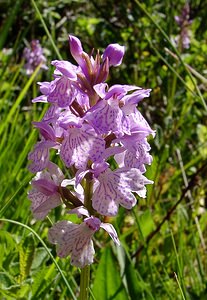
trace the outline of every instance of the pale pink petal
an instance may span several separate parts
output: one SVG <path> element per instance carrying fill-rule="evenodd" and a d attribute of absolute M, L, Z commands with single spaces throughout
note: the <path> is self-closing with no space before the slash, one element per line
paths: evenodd
<path fill-rule="evenodd" d="M 104 215 L 109 216 L 113 216 L 117 214 L 119 205 L 117 199 L 117 193 L 116 188 L 113 184 L 113 182 L 111 182 L 106 180 L 106 181 L 99 184 L 94 193 L 92 197 L 92 202 L 93 208 L 101 214 Z"/>
<path fill-rule="evenodd" d="M 82 181 L 86 174 L 90 172 L 90 170 L 86 170 L 82 171 L 83 170 L 78 170 L 76 173 L 75 178 L 76 176 L 75 183 L 76 188 L 79 184 L 80 186 L 81 181 Z"/>
<path fill-rule="evenodd" d="M 74 164 L 77 169 L 85 169 L 89 159 L 93 161 L 100 161 L 105 148 L 105 142 L 103 138 L 99 137 L 94 134 L 91 134 L 91 132 L 82 130 L 78 128 L 68 128 L 68 136 L 66 136 L 62 144 L 60 151 L 60 155 L 67 167 L 69 167 Z"/>
<path fill-rule="evenodd" d="M 108 159 L 111 155 L 112 156 L 119 154 L 123 155 L 122 154 L 125 150 L 125 148 L 120 146 L 116 146 L 112 147 L 106 148 L 104 153 L 103 156 L 104 159 Z"/>
<path fill-rule="evenodd" d="M 110 236 L 115 243 L 119 246 L 120 245 L 120 241 L 119 240 L 115 229 L 112 224 L 108 223 L 101 223 L 100 227 L 107 231 Z"/>
<path fill-rule="evenodd" d="M 102 99 L 104 98 L 106 94 L 106 90 L 108 86 L 106 83 L 99 83 L 101 84 L 97 84 L 93 86 L 93 88 L 96 92 Z"/>
<path fill-rule="evenodd" d="M 146 196 L 147 190 L 145 186 L 141 189 L 142 190 L 137 191 L 137 194 L 142 198 L 146 198 Z M 153 183 L 153 181 L 150 182 Z"/>
<path fill-rule="evenodd" d="M 129 114 L 134 112 L 134 109 L 139 102 L 143 99 L 150 96 L 151 89 L 139 89 L 130 94 L 123 97 L 122 100 L 124 102 L 124 106 L 122 108 L 125 114 Z"/>
<path fill-rule="evenodd" d="M 109 169 L 106 170 L 99 175 L 98 179 L 99 183 L 94 192 L 92 198 L 92 202 L 93 208 L 101 214 L 108 216 L 112 216 L 117 214 L 119 205 L 121 205 L 127 209 L 131 209 L 136 203 L 136 199 L 132 192 L 136 192 L 143 197 L 145 188 L 143 185 L 153 183 L 142 175 L 140 171 L 134 168 L 130 169 L 126 168 L 121 168 L 113 172 Z"/>
<path fill-rule="evenodd" d="M 154 182 L 148 179 L 144 176 L 141 173 L 138 169 L 134 168 L 128 169 L 130 168 L 119 168 L 121 169 L 117 169 L 114 173 L 119 176 L 120 180 L 120 182 L 122 185 L 126 185 L 131 191 L 137 192 L 140 190 L 142 190 L 144 185 L 153 183 Z"/>
<path fill-rule="evenodd" d="M 125 47 L 120 45 L 116 43 L 117 44 L 112 44 L 108 45 L 103 54 L 103 59 L 106 59 L 107 56 L 109 60 L 109 65 L 112 66 L 116 66 L 121 65 L 125 50 Z"/>
<path fill-rule="evenodd" d="M 54 163 L 50 161 L 49 161 L 47 165 L 47 168 L 52 179 L 56 185 L 57 185 L 61 184 L 64 179 L 64 175 L 61 169 Z"/>
<path fill-rule="evenodd" d="M 114 158 L 120 168 L 125 166 L 124 161 L 125 156 L 125 152 L 121 152 L 123 153 L 118 153 L 114 155 Z"/>
<path fill-rule="evenodd" d="M 65 76 L 63 76 L 57 80 L 56 83 L 54 90 L 48 95 L 48 102 L 57 103 L 58 103 L 58 106 L 63 108 L 68 106 L 72 103 L 75 98 L 77 93 L 75 89 L 71 84 L 69 79 Z"/>
<path fill-rule="evenodd" d="M 128 118 L 129 118 L 131 126 L 131 132 L 148 132 L 148 134 L 151 134 L 154 138 L 155 134 L 155 131 L 151 129 L 147 121 L 146 120 L 138 110 L 136 108 L 135 112 L 130 114 Z"/>
<path fill-rule="evenodd" d="M 42 120 L 43 121 L 50 122 L 50 121 L 55 119 L 56 120 L 59 115 L 61 111 L 61 108 L 58 107 L 56 103 L 53 103 L 48 109 L 45 114 Z"/>
<path fill-rule="evenodd" d="M 59 115 L 58 120 L 59 126 L 65 129 L 66 131 L 69 127 L 74 126 L 80 128 L 82 126 L 83 120 L 79 117 L 75 115 L 69 110 L 65 111 L 60 114 Z"/>
<path fill-rule="evenodd" d="M 107 134 L 111 132 L 115 133 L 115 134 L 124 132 L 123 131 L 123 124 L 125 117 L 123 114 L 122 110 L 119 108 L 119 104 L 117 99 L 114 99 L 113 102 L 114 103 L 103 100 L 99 102 L 95 105 L 91 111 L 87 112 L 86 117 L 85 117 L 93 126 L 98 133 L 103 134 Z"/>
<path fill-rule="evenodd" d="M 79 233 L 80 231 L 79 227 L 80 225 L 67 221 L 60 221 L 53 225 L 53 227 L 49 229 L 48 236 L 49 241 L 54 244 L 57 244 L 57 252 L 58 256 L 63 257 L 65 257 L 71 254 L 74 245 L 74 241 Z"/>
<path fill-rule="evenodd" d="M 70 185 L 74 186 L 75 184 L 75 178 L 71 178 L 73 179 L 65 179 L 61 182 L 61 186 L 63 187 L 67 187 L 66 186 Z"/>
<path fill-rule="evenodd" d="M 28 169 L 33 173 L 39 172 L 40 171 L 47 167 L 47 166 L 49 159 L 49 150 L 50 148 L 55 146 L 57 144 L 51 141 L 39 141 L 35 146 L 33 151 L 29 153 L 28 158 L 30 160 L 32 160 L 32 162 L 29 166 Z"/>
<path fill-rule="evenodd" d="M 136 168 L 139 169 L 143 174 L 146 170 L 144 163 L 150 165 L 152 161 L 152 157 L 146 150 L 143 144 L 140 143 L 139 145 L 137 142 L 136 147 L 137 149 L 134 151 L 127 150 L 125 153 L 125 156 L 124 161 L 125 167 L 134 168 Z"/>
<path fill-rule="evenodd" d="M 28 192 L 28 197 L 31 201 L 32 202 L 31 209 L 35 218 L 38 219 L 43 219 L 46 217 L 50 210 L 60 205 L 61 203 L 60 195 L 57 193 L 54 195 L 49 197 L 40 192 L 36 189 L 33 188 L 33 189 Z"/>
<path fill-rule="evenodd" d="M 90 265 L 93 261 L 93 257 L 95 252 L 93 247 L 93 243 L 91 239 L 93 235 L 100 227 L 101 221 L 94 217 L 86 218 L 83 223 L 79 225 L 78 224 L 74 224 L 68 221 L 61 221 L 57 223 L 49 230 L 48 237 L 50 242 L 57 245 L 57 252 L 58 256 L 63 257 L 67 257 L 65 256 L 71 255 L 71 264 L 82 268 L 86 265 Z"/>
<path fill-rule="evenodd" d="M 73 250 L 71 257 L 71 264 L 77 267 L 82 268 L 93 263 L 93 262 L 95 251 L 94 249 L 92 240 L 84 236 L 81 236 L 77 241 L 76 247 Z"/>
<path fill-rule="evenodd" d="M 55 183 L 50 180 L 44 179 L 40 179 L 36 180 L 32 180 L 32 187 L 36 188 L 40 192 L 47 196 L 51 196 L 52 195 L 56 192 L 57 192 L 58 188 L 58 186 L 54 184 Z"/>
<path fill-rule="evenodd" d="M 43 95 L 41 95 L 37 97 L 33 99 L 32 98 L 32 103 L 42 102 L 43 103 L 47 103 L 48 101 L 47 100 L 47 96 Z"/>
<path fill-rule="evenodd" d="M 55 164 L 49 161 L 47 165 L 47 170 L 41 171 L 43 172 L 38 172 L 31 182 L 32 189 L 28 193 L 28 198 L 32 201 L 31 209 L 33 213 L 35 218 L 39 219 L 43 219 L 47 215 L 51 209 L 56 207 L 61 204 L 61 197 L 59 193 L 59 185 L 64 178 L 63 174 L 59 167 Z"/>
<path fill-rule="evenodd" d="M 68 61 L 61 61 L 55 60 L 50 63 L 55 66 L 57 70 L 59 70 L 63 75 L 67 77 L 71 80 L 75 80 L 77 79 L 76 70 L 77 72 L 77 67 L 72 64 Z"/>
<path fill-rule="evenodd" d="M 108 163 L 104 161 L 100 163 L 94 163 L 91 165 L 92 171 L 92 172 L 96 178 L 109 167 L 109 163 Z"/>
<path fill-rule="evenodd" d="M 48 95 L 51 89 L 51 82 L 37 82 L 38 85 L 40 85 L 40 90 L 42 94 L 47 95 Z"/>
<path fill-rule="evenodd" d="M 68 210 L 68 214 L 76 214 L 80 219 L 82 216 L 86 216 L 89 217 L 89 213 L 87 209 L 83 206 L 81 206 L 70 210 L 69 212 Z"/>
<path fill-rule="evenodd" d="M 50 125 L 46 122 L 42 121 L 40 122 L 32 122 L 35 127 L 39 129 L 40 133 L 44 138 L 46 140 L 55 141 L 56 139 L 55 132 L 51 125 Z"/>

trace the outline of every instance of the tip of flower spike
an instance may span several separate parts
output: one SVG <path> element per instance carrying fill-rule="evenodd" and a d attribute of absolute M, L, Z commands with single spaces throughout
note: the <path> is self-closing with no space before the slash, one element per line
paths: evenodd
<path fill-rule="evenodd" d="M 79 63 L 79 61 L 80 57 L 83 52 L 83 50 L 81 42 L 78 38 L 72 35 L 69 35 L 69 39 L 70 51 L 75 60 Z"/>
<path fill-rule="evenodd" d="M 103 60 L 105 60 L 108 56 L 109 62 L 109 66 L 118 66 L 122 63 L 123 55 L 124 57 L 125 47 L 118 44 L 111 44 L 109 45 L 108 45 L 103 54 Z"/>

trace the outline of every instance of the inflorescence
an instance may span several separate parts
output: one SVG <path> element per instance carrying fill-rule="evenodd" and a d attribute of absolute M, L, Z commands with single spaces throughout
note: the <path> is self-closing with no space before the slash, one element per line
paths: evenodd
<path fill-rule="evenodd" d="M 35 127 L 39 130 L 41 138 L 29 155 L 30 164 L 28 169 L 37 175 L 31 181 L 32 188 L 27 195 L 32 202 L 31 209 L 36 219 L 42 219 L 46 217 L 51 209 L 64 204 L 71 214 L 76 214 L 82 221 L 78 225 L 66 220 L 57 222 L 49 230 L 49 241 L 57 245 L 57 254 L 61 257 L 71 256 L 71 264 L 81 268 L 93 262 L 94 252 L 92 237 L 100 228 L 105 229 L 116 244 L 120 244 L 116 231 L 111 224 L 102 222 L 104 216 L 115 216 L 118 212 L 119 205 L 129 210 L 137 204 L 135 193 L 140 197 L 146 197 L 146 189 L 145 185 L 154 183 L 143 175 L 146 171 L 145 164 L 150 165 L 153 157 L 149 154 L 150 148 L 147 137 L 155 134 L 137 108 L 139 102 L 150 95 L 150 89 L 145 89 L 132 85 L 123 85 L 117 84 L 110 87 L 106 83 L 109 73 L 110 67 L 115 67 L 121 64 L 126 49 L 118 44 L 109 44 L 101 56 L 98 50 L 95 57 L 84 52 L 80 40 L 76 37 L 69 35 L 70 52 L 78 65 L 65 61 L 56 60 L 51 63 L 55 68 L 53 81 L 39 83 L 42 95 L 31 101 L 49 103 L 49 108 L 40 122 L 33 122 Z M 50 160 L 50 149 L 54 149 L 61 159 L 64 171 L 57 165 Z"/>

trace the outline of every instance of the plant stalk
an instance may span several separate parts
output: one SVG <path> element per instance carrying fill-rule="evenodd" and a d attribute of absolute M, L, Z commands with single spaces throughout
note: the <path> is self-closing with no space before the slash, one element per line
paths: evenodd
<path fill-rule="evenodd" d="M 85 266 L 85 267 L 81 269 L 80 286 L 80 300 L 88 300 L 89 298 L 89 290 L 90 274 L 90 265 L 89 265 Z"/>
<path fill-rule="evenodd" d="M 84 195 L 84 205 L 92 216 L 93 213 L 92 201 L 93 189 L 93 181 L 90 174 L 86 174 L 85 178 Z"/>
<path fill-rule="evenodd" d="M 89 298 L 89 292 L 90 274 L 90 265 L 86 265 L 85 267 L 81 269 L 80 284 L 80 300 L 88 300 Z M 84 191 L 84 206 L 86 207 L 90 214 L 92 214 L 93 213 L 92 202 L 93 184 L 93 181 L 90 175 L 91 174 L 87 174 L 85 178 Z"/>

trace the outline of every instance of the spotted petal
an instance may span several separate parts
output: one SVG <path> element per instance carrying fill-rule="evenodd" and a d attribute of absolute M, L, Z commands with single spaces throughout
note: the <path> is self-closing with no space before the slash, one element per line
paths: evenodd
<path fill-rule="evenodd" d="M 31 189 L 28 194 L 28 198 L 32 201 L 31 209 L 33 214 L 36 219 L 40 219 L 41 220 L 45 218 L 51 209 L 52 209 L 60 205 L 61 203 L 60 195 L 57 193 L 56 193 L 52 196 L 47 196 L 36 189 Z"/>
<path fill-rule="evenodd" d="M 85 118 L 91 123 L 97 132 L 98 133 L 103 134 L 107 134 L 111 132 L 112 132 L 118 135 L 123 133 L 127 131 L 128 132 L 127 126 L 128 122 L 123 114 L 122 110 L 120 109 L 118 104 L 118 100 L 114 99 L 113 98 L 113 103 L 111 103 L 105 100 L 100 101 L 97 105 L 93 107 L 93 110 L 87 113 Z"/>
<path fill-rule="evenodd" d="M 70 105 L 73 101 L 74 100 L 76 95 L 76 91 L 70 82 L 70 81 L 66 76 L 62 76 L 59 80 L 57 80 L 55 88 L 52 93 L 51 92 L 48 96 L 48 102 L 58 103 L 59 107 L 66 107 Z"/>
<path fill-rule="evenodd" d="M 131 113 L 128 118 L 130 123 L 131 131 L 132 132 L 134 133 L 139 132 L 144 132 L 149 133 L 146 135 L 150 135 L 151 134 L 154 138 L 155 134 L 155 131 L 151 129 L 147 121 L 146 120 L 138 110 L 137 109 L 133 112 L 135 113 Z"/>
<path fill-rule="evenodd" d="M 46 168 L 47 164 L 49 160 L 49 149 L 57 144 L 51 141 L 39 141 L 35 146 L 33 151 L 29 153 L 28 158 L 30 160 L 32 160 L 32 162 L 29 166 L 28 169 L 31 171 L 29 172 L 35 173 L 40 171 Z"/>
<path fill-rule="evenodd" d="M 52 162 L 48 162 L 47 166 L 47 170 L 41 171 L 43 172 L 38 172 L 31 182 L 32 189 L 28 193 L 28 197 L 32 202 L 31 209 L 33 213 L 35 218 L 39 219 L 43 219 L 48 213 L 51 209 L 56 207 L 61 204 L 61 198 L 58 189 L 59 185 L 63 181 L 64 177 L 62 172 L 58 166 Z"/>
<path fill-rule="evenodd" d="M 97 136 L 95 133 L 88 130 L 84 130 L 81 128 L 68 128 L 68 134 L 63 141 L 62 146 L 60 150 L 60 155 L 67 167 L 69 167 L 74 164 L 76 168 L 85 169 L 89 159 L 93 161 L 100 161 L 105 148 L 105 142 L 103 138 Z"/>
<path fill-rule="evenodd" d="M 152 161 L 152 157 L 146 150 L 143 144 L 139 143 L 136 144 L 136 149 L 135 151 L 131 151 L 127 150 L 125 153 L 124 163 L 125 167 L 127 167 L 131 168 L 131 167 L 139 169 L 143 174 L 146 170 L 144 164 L 146 164 L 150 165 Z"/>
<path fill-rule="evenodd" d="M 108 216 L 112 216 L 117 214 L 119 205 L 121 205 L 127 209 L 131 209 L 136 204 L 136 200 L 135 196 L 131 192 L 133 191 L 138 193 L 141 197 L 145 196 L 146 187 L 143 185 L 153 183 L 142 175 L 140 171 L 134 168 L 130 169 L 125 168 L 121 168 L 112 172 L 109 168 L 100 174 L 98 178 L 99 184 L 95 190 L 92 198 L 92 202 L 93 208 L 101 214 Z"/>
<path fill-rule="evenodd" d="M 143 174 L 146 170 L 144 164 L 146 164 L 150 165 L 152 161 L 152 157 L 149 153 L 150 149 L 151 149 L 146 137 L 148 134 L 148 132 L 138 132 L 128 136 L 126 135 L 122 137 L 118 140 L 117 138 L 117 141 L 121 142 L 126 150 L 123 157 L 123 155 L 115 154 L 115 159 L 119 165 L 119 166 L 123 164 L 125 167 L 132 168 L 136 168 L 140 170 Z"/>
<path fill-rule="evenodd" d="M 96 230 L 99 230 L 101 222 L 95 217 L 90 217 L 85 220 L 82 224 L 78 225 L 68 221 L 61 221 L 55 224 L 49 231 L 48 238 L 51 243 L 57 244 L 57 252 L 58 256 L 63 257 L 67 257 L 65 256 L 71 255 L 71 264 L 82 268 L 87 265 L 93 263 L 93 258 L 95 253 L 93 245 L 92 239 L 91 239 Z M 92 223 L 98 220 L 99 222 L 99 226 L 94 228 L 93 226 L 89 226 L 87 222 Z"/>
<path fill-rule="evenodd" d="M 122 101 L 124 102 L 124 105 L 122 109 L 123 110 L 125 114 L 129 114 L 133 112 L 136 106 L 142 99 L 150 96 L 151 89 L 138 89 L 132 93 L 123 97 Z"/>

